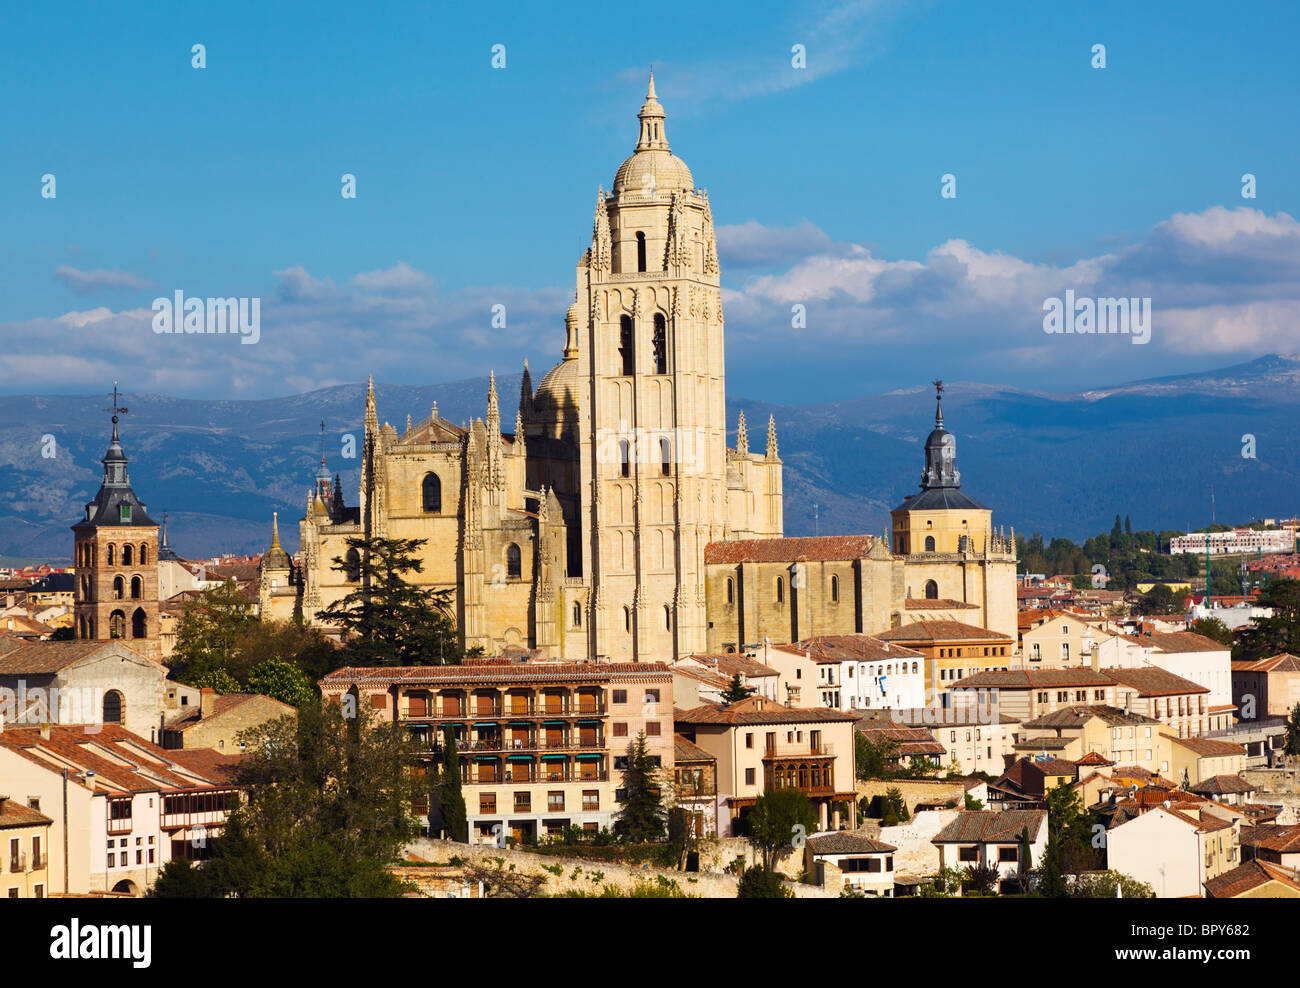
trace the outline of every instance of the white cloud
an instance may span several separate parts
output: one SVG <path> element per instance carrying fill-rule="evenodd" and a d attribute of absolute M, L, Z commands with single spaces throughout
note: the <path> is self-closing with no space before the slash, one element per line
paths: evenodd
<path fill-rule="evenodd" d="M 125 271 L 108 269 L 81 270 L 68 265 L 59 265 L 54 272 L 54 278 L 64 284 L 75 293 L 84 295 L 103 290 L 148 290 L 156 287 L 155 283 L 149 279 L 140 277 Z"/>

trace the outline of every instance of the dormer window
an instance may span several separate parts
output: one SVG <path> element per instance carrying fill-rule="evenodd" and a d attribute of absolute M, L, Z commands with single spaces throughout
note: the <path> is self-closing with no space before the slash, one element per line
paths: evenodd
<path fill-rule="evenodd" d="M 131 505 L 128 503 L 124 503 L 120 505 L 120 521 L 124 523 L 129 523 L 131 520 Z"/>

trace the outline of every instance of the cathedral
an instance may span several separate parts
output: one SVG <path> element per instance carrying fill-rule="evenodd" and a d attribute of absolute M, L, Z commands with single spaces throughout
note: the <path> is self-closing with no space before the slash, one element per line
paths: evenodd
<path fill-rule="evenodd" d="M 989 513 L 956 490 L 955 460 L 947 473 L 941 448 L 931 477 L 929 442 L 924 490 L 894 512 L 895 556 L 884 539 L 867 536 L 817 540 L 783 538 L 782 470 L 775 423 L 769 418 L 763 450 L 751 452 L 743 414 L 738 421 L 735 448 L 726 446 L 724 343 L 716 240 L 709 198 L 670 147 L 651 75 L 633 152 L 618 168 L 609 193 L 598 191 L 591 240 L 577 264 L 575 300 L 566 312 L 561 360 L 534 387 L 526 362 L 513 431 L 503 431 L 494 376 L 488 387 L 485 416 L 462 427 L 440 418 L 437 407 L 402 431 L 379 420 L 372 382 L 367 395 L 358 505 L 350 508 L 323 457 L 300 526 L 300 561 L 296 564 L 279 545 L 278 521 L 261 566 L 261 612 L 280 619 L 299 613 L 307 622 L 357 586 L 359 564 L 346 539 L 368 536 L 424 539 L 416 585 L 452 591 L 462 646 L 492 655 L 506 648 L 528 647 L 550 657 L 581 661 L 662 661 L 721 647 L 743 648 L 751 642 L 743 620 L 733 621 L 747 599 L 723 571 L 737 551 L 792 570 L 788 595 L 782 578 L 746 591 L 791 620 L 771 625 L 776 634 L 870 631 L 908 621 L 914 524 L 926 527 L 930 558 L 914 575 L 934 604 L 978 598 L 980 620 L 993 613 L 1015 633 L 1014 552 L 991 531 Z M 821 588 L 797 578 L 815 541 L 820 559 L 849 568 L 829 574 Z M 929 491 L 950 490 L 954 508 L 937 507 Z M 838 608 L 826 617 L 832 579 Z M 1006 601 L 987 603 L 992 590 Z"/>

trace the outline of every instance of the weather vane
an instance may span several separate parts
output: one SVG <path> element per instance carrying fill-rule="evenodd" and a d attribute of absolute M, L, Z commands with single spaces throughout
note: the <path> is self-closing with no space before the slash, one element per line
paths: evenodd
<path fill-rule="evenodd" d="M 944 388 L 942 380 L 936 380 L 932 382 L 936 390 L 936 395 L 941 396 L 944 390 Z"/>
<path fill-rule="evenodd" d="M 128 413 L 129 409 L 119 404 L 120 400 L 124 395 L 119 394 L 117 387 L 117 382 L 115 382 L 112 394 L 112 405 L 104 410 L 114 412 L 112 420 L 114 423 L 118 423 L 118 415 Z"/>

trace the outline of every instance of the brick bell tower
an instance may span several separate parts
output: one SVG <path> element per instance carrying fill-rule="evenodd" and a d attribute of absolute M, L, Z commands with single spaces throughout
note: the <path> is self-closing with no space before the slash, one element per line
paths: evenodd
<path fill-rule="evenodd" d="M 117 639 L 150 658 L 160 659 L 158 580 L 157 556 L 159 528 L 147 515 L 146 506 L 131 489 L 127 471 L 127 460 L 118 435 L 119 415 L 126 413 L 115 386 L 113 394 L 111 442 L 102 460 L 105 476 L 96 497 L 85 506 L 85 518 L 73 526 L 75 571 L 74 623 L 76 640 L 107 641 Z"/>

